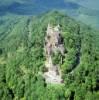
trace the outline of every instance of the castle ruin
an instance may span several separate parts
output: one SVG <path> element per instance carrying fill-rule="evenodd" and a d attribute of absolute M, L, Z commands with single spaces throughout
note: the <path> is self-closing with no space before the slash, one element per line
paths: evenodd
<path fill-rule="evenodd" d="M 63 79 L 62 81 L 61 75 L 61 72 L 59 66 L 60 65 L 54 65 L 52 62 L 52 58 L 51 57 L 52 53 L 55 53 L 59 51 L 61 54 L 64 54 L 64 50 L 63 41 L 61 35 L 60 26 L 58 25 L 54 27 L 52 27 L 49 23 L 47 29 L 47 30 L 46 34 L 47 33 L 45 38 L 45 42 L 44 47 L 46 59 L 45 63 L 45 67 L 48 69 L 47 72 L 44 72 L 44 75 L 43 75 L 46 81 L 46 83 L 56 83 L 57 84 L 62 83 Z"/>

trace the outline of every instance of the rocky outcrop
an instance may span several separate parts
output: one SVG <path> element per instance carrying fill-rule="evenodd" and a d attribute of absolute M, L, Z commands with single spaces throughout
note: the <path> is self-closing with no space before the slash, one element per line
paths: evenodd
<path fill-rule="evenodd" d="M 54 65 L 52 61 L 51 55 L 54 53 L 61 52 L 59 53 L 64 54 L 64 48 L 62 39 L 61 35 L 60 26 L 58 25 L 55 27 L 53 27 L 49 24 L 48 24 L 46 37 L 45 38 L 45 42 L 44 47 L 46 59 L 45 64 L 46 69 L 47 67 L 47 72 L 44 72 L 44 75 L 43 75 L 46 81 L 46 83 L 53 83 L 58 84 L 63 82 L 62 78 L 61 77 L 61 73 L 59 65 Z"/>

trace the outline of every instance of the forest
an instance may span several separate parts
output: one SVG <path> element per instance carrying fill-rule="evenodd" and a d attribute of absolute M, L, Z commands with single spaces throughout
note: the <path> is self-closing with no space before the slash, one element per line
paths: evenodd
<path fill-rule="evenodd" d="M 62 13 L 55 11 L 51 11 L 53 12 L 47 12 L 43 14 L 35 16 L 27 17 L 14 15 L 10 15 L 7 17 L 2 17 L 0 20 L 0 100 L 98 100 L 99 98 L 99 40 L 98 31 L 96 31 L 88 26 L 80 22 L 78 22 L 66 15 Z M 53 55 L 53 62 L 56 63 L 60 64 L 60 68 L 62 72 L 62 79 L 64 80 L 63 84 L 47 84 L 42 76 L 39 72 L 43 73 L 45 67 L 44 42 L 45 37 L 48 23 L 55 25 L 59 24 L 61 28 L 62 32 L 62 34 L 65 50 L 65 54 L 63 55 L 57 54 L 59 55 Z M 62 57 L 62 63 L 60 63 L 60 57 Z M 7 20 L 9 21 L 5 21 L 5 19 Z"/>

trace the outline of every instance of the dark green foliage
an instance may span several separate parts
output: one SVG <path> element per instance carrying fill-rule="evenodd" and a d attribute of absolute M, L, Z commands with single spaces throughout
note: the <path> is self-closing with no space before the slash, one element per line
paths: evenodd
<path fill-rule="evenodd" d="M 54 65 L 61 64 L 62 63 L 62 59 L 63 57 L 61 53 L 59 52 L 55 52 L 57 53 L 53 53 L 52 56 L 52 60 Z"/>
<path fill-rule="evenodd" d="M 9 17 L 9 22 L 4 24 L 0 26 L 0 39 L 0 99 L 3 100 L 98 100 L 99 92 L 99 75 L 98 77 L 99 71 L 99 59 L 98 46 L 94 38 L 93 30 L 88 27 L 85 25 L 76 22 L 72 19 L 67 16 L 66 16 L 55 11 L 56 12 L 50 12 L 40 16 L 34 17 L 23 17 L 17 18 L 14 20 L 13 16 L 11 20 Z M 42 72 L 46 70 L 44 64 L 45 59 L 44 50 L 44 41 L 48 22 L 54 25 L 60 24 L 62 32 L 62 34 L 65 50 L 65 54 L 63 55 L 57 52 L 57 53 L 52 55 L 52 59 L 54 64 L 59 64 L 62 71 L 62 75 L 64 82 L 65 83 L 60 85 L 46 84 L 44 79 L 42 76 Z M 12 25 L 9 23 L 13 22 Z"/>

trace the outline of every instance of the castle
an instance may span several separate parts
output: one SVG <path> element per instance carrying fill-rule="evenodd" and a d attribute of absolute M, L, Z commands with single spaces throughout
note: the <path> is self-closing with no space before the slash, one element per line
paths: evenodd
<path fill-rule="evenodd" d="M 58 25 L 54 27 L 52 27 L 49 23 L 48 25 L 47 30 L 46 34 L 47 33 L 45 38 L 45 42 L 44 47 L 46 59 L 45 66 L 48 70 L 48 71 L 44 73 L 44 77 L 47 83 L 61 83 L 62 81 L 61 76 L 61 72 L 58 65 L 54 65 L 52 62 L 52 58 L 51 57 L 52 53 L 56 53 L 58 51 L 62 54 L 64 54 L 64 51 L 63 40 L 61 36 L 60 26 Z"/>

